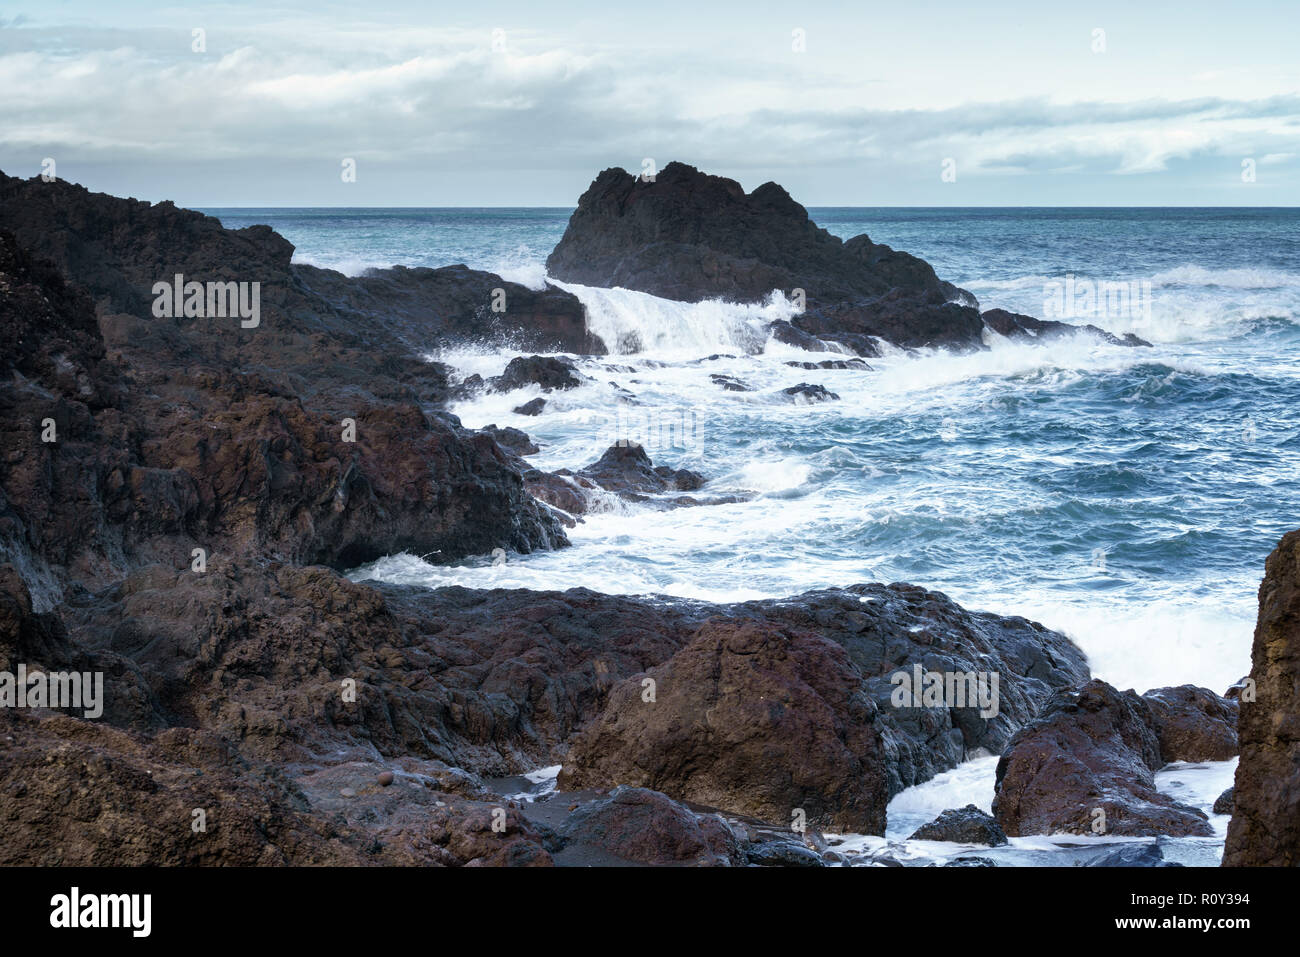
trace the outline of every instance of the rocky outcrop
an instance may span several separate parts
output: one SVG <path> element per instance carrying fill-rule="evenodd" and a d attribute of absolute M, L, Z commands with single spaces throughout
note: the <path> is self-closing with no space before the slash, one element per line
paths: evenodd
<path fill-rule="evenodd" d="M 1300 685 L 1300 531 L 1286 534 L 1267 560 L 1259 594 L 1259 613 L 1253 641 L 1250 683 L 1240 694 L 1240 758 L 1235 781 L 1233 816 L 1228 831 L 1223 862 L 1225 866 L 1300 866 L 1300 711 L 1297 707 L 1297 689 Z"/>
<path fill-rule="evenodd" d="M 604 287 L 619 286 L 689 303 L 714 298 L 743 303 L 763 302 L 776 291 L 804 306 L 797 316 L 774 323 L 770 332 L 781 342 L 820 351 L 832 343 L 866 357 L 879 354 L 877 339 L 908 348 L 939 346 L 965 350 L 982 348 L 985 325 L 974 296 L 940 279 L 927 262 L 860 235 L 844 241 L 813 224 L 804 208 L 776 183 L 765 183 L 748 194 L 734 181 L 674 161 L 653 177 L 638 177 L 617 168 L 602 171 L 580 198 L 564 234 L 546 262 L 549 274 L 559 280 Z M 1004 335 L 1035 335 L 1074 328 L 998 312 L 992 320 L 1007 329 Z M 1113 342 L 1125 342 L 1092 327 L 1083 327 Z"/>
<path fill-rule="evenodd" d="M 692 645 L 659 668 L 629 679 L 612 694 L 603 714 L 574 740 L 561 773 L 561 786 L 572 788 L 625 784 L 652 787 L 674 797 L 779 821 L 801 806 L 810 821 L 854 822 L 855 829 L 882 827 L 884 801 L 907 786 L 924 781 L 980 750 L 997 752 L 1055 690 L 1087 679 L 1083 655 L 1064 637 L 1025 620 L 965 612 L 942 595 L 909 586 L 861 585 L 774 601 L 712 607 L 721 618 L 697 634 Z M 973 700 L 930 706 L 898 698 L 899 675 L 913 676 L 916 672 L 961 675 L 995 672 L 1000 676 L 996 715 Z M 647 678 L 654 682 L 656 701 L 644 702 Z M 822 643 L 825 638 L 840 646 L 842 655 Z"/>
<path fill-rule="evenodd" d="M 546 472 L 536 469 L 526 469 L 523 474 L 526 487 L 533 496 L 572 517 L 592 511 L 608 509 L 611 498 L 666 508 L 740 501 L 734 496 L 698 498 L 677 493 L 699 491 L 708 481 L 695 471 L 654 465 L 642 446 L 631 442 L 612 446 L 597 460 L 575 473 L 568 469 Z"/>
<path fill-rule="evenodd" d="M 835 302 L 880 296 L 899 288 L 939 302 L 957 297 L 957 289 L 939 280 L 927 263 L 860 236 L 846 243 L 812 223 L 805 209 L 775 183 L 766 183 L 747 195 L 737 182 L 703 173 L 682 163 L 669 163 L 651 182 L 616 168 L 603 171 L 584 192 L 563 236 L 547 260 L 548 272 L 557 279 L 596 286 L 620 286 L 683 302 L 719 298 L 740 302 L 760 302 L 776 290 L 803 288 L 811 302 Z"/>
<path fill-rule="evenodd" d="M 540 387 L 542 391 L 565 390 L 579 387 L 585 381 L 572 362 L 561 358 L 534 355 L 525 357 L 516 357 L 510 360 L 502 374 L 490 380 L 488 384 L 494 391 L 506 392 L 532 385 Z"/>
<path fill-rule="evenodd" d="M 944 811 L 933 821 L 919 828 L 911 835 L 910 840 L 928 840 L 994 846 L 1002 846 L 1008 843 L 1006 835 L 993 817 L 972 804 L 959 809 L 949 809 Z"/>
<path fill-rule="evenodd" d="M 1078 690 L 1058 692 L 1048 702 L 1039 717 L 1015 735 L 998 762 L 993 812 L 1007 836 L 1060 833 L 1153 836 L 1213 835 L 1213 830 L 1204 814 L 1156 790 L 1154 774 L 1168 762 L 1162 754 L 1159 726 L 1169 727 L 1172 715 L 1164 711 L 1158 718 L 1150 702 L 1132 691 L 1120 692 L 1104 682 L 1094 679 Z M 1194 700 L 1195 694 L 1174 695 L 1167 688 L 1156 706 L 1168 708 L 1179 698 Z M 1174 733 L 1171 739 L 1181 747 L 1185 739 Z"/>
<path fill-rule="evenodd" d="M 1150 343 L 1131 333 L 1118 337 L 1090 324 L 1078 326 L 1054 320 L 1040 320 L 1033 317 L 1000 309 L 984 311 L 982 318 L 986 326 L 1000 335 L 1014 340 L 1027 341 L 1049 341 L 1082 332 L 1113 345 L 1121 345 L 1150 347 Z"/>
<path fill-rule="evenodd" d="M 500 276 L 459 265 L 436 268 L 396 266 L 388 269 L 372 269 L 357 277 L 298 263 L 292 267 L 293 276 L 308 290 L 342 311 L 390 329 L 419 352 L 469 345 L 537 352 L 562 352 L 578 354 L 606 354 L 604 341 L 589 331 L 583 306 L 575 296 L 547 283 L 540 291 L 504 280 Z"/>
<path fill-rule="evenodd" d="M 659 792 L 644 788 L 618 787 L 608 794 L 583 804 L 566 818 L 558 833 L 567 846 L 584 845 L 596 848 L 624 861 L 646 865 L 738 866 L 746 862 L 740 842 L 725 820 L 715 814 L 698 815 Z"/>
<path fill-rule="evenodd" d="M 560 777 L 560 787 L 572 789 L 616 782 L 661 790 L 674 797 L 770 821 L 805 820 L 809 825 L 883 834 L 887 799 L 884 749 L 876 719 L 877 706 L 865 692 L 861 676 L 840 645 L 809 632 L 767 625 L 715 621 L 703 626 L 689 645 L 664 664 L 614 688 L 604 714 L 574 740 Z"/>
<path fill-rule="evenodd" d="M 0 402 L 7 455 L 0 465 L 0 557 L 19 569 L 39 609 L 53 606 L 70 584 L 98 590 L 142 566 L 161 562 L 179 570 L 221 555 L 348 567 L 404 549 L 445 562 L 499 548 L 524 552 L 566 544 L 560 522 L 526 493 L 515 461 L 486 436 L 473 435 L 438 407 L 448 388 L 445 368 L 419 358 L 395 325 L 344 314 L 295 280 L 288 261 L 293 248 L 267 229 L 227 230 L 201 214 L 89 193 L 78 186 L 0 178 L 0 221 L 54 258 L 59 270 L 42 263 L 9 234 L 0 234 L 0 314 L 7 337 Z M 192 278 L 261 283 L 262 312 L 257 327 L 244 328 L 239 319 L 152 315 L 149 284 L 178 273 Z"/>
<path fill-rule="evenodd" d="M 1162 762 L 1169 763 L 1180 761 L 1196 762 L 1228 760 L 1238 755 L 1238 700 L 1221 696 L 1208 689 L 1186 685 L 1175 687 L 1153 689 L 1142 696 L 1151 710 L 1152 724 L 1159 742 Z"/>
<path fill-rule="evenodd" d="M 1235 787 L 1230 787 L 1226 789 L 1217 797 L 1212 806 L 1213 812 L 1217 814 L 1225 814 L 1232 815 L 1235 802 Z"/>

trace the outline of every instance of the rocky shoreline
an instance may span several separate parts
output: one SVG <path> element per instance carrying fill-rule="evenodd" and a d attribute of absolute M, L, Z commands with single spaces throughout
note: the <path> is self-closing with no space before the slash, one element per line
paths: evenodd
<path fill-rule="evenodd" d="M 355 278 L 291 262 L 293 246 L 265 226 L 233 231 L 198 213 L 0 174 L 0 429 L 0 671 L 102 673 L 103 715 L 87 719 L 82 708 L 0 707 L 0 864 L 822 865 L 851 863 L 821 832 L 884 835 L 889 798 L 979 755 L 1000 755 L 992 819 L 969 807 L 941 815 L 923 839 L 970 843 L 1051 833 L 1154 837 L 1209 834 L 1205 814 L 1156 791 L 1153 775 L 1169 762 L 1225 760 L 1242 752 L 1224 864 L 1295 864 L 1297 619 L 1297 532 L 1268 559 L 1251 678 L 1223 695 L 1189 685 L 1136 695 L 1092 679 L 1081 650 L 1038 622 L 965 610 L 941 594 L 910 584 L 863 584 L 735 605 L 570 591 L 428 589 L 349 581 L 343 571 L 405 551 L 446 563 L 566 547 L 566 531 L 603 495 L 660 507 L 709 506 L 708 476 L 654 464 L 641 448 L 615 444 L 596 462 L 547 473 L 528 465 L 530 438 L 516 429 L 466 430 L 446 404 L 467 389 L 568 388 L 577 370 L 558 357 L 517 358 L 498 381 L 467 382 L 424 354 L 441 344 L 480 342 L 540 353 L 605 354 L 576 297 L 554 285 L 536 291 L 466 267 L 382 270 Z M 769 334 L 820 351 L 875 356 L 881 345 L 982 349 L 987 336 L 1091 335 L 1126 346 L 1144 343 L 994 310 L 986 312 L 922 261 L 859 237 L 844 243 L 826 233 L 775 183 L 746 194 L 737 184 L 673 163 L 651 183 L 607 169 L 583 196 L 547 267 L 558 281 L 625 287 L 685 301 L 718 297 L 746 303 L 801 289 L 807 307 Z M 261 312 L 251 327 L 230 316 L 157 316 L 152 288 L 177 276 L 199 282 L 258 283 Z M 501 782 L 558 764 L 558 791 L 522 798 Z"/>

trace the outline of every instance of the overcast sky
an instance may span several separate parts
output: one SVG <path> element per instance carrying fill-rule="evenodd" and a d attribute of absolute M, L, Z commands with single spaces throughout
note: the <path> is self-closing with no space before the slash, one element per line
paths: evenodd
<path fill-rule="evenodd" d="M 59 176 L 106 192 L 195 206 L 253 205 L 571 205 L 598 170 L 677 160 L 738 179 L 748 189 L 775 179 L 806 205 L 1300 205 L 1300 3 L 989 2 L 717 3 L 687 2 L 450 3 L 410 2 L 162 4 L 124 0 L 7 0 L 0 10 L 0 170 L 32 176 L 52 157 Z M 343 159 L 356 161 L 356 182 L 342 182 Z M 194 30 L 204 30 L 205 51 L 195 52 Z M 1243 182 L 1243 160 L 1254 169 L 1254 182 Z M 942 179 L 947 159 L 956 181 Z"/>

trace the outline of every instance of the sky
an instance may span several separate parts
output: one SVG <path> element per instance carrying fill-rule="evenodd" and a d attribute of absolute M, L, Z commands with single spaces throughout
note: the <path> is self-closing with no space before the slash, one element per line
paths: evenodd
<path fill-rule="evenodd" d="M 0 171 L 35 176 L 53 159 L 55 175 L 100 191 L 187 206 L 571 206 L 598 171 L 614 165 L 638 172 L 677 160 L 738 180 L 747 190 L 774 179 L 805 205 L 1030 206 L 1300 205 L 1300 2 L 938 2 L 766 3 L 456 2 L 174 3 L 5 0 L 0 9 Z"/>

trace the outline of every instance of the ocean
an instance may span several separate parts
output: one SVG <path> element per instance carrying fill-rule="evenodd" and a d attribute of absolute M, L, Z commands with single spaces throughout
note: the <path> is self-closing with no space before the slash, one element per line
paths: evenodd
<path fill-rule="evenodd" d="M 561 284 L 584 300 L 593 329 L 621 353 L 579 361 L 591 384 L 548 396 L 547 413 L 532 419 L 510 411 L 535 392 L 482 396 L 453 407 L 466 426 L 517 426 L 543 448 L 531 461 L 542 469 L 581 468 L 621 437 L 641 438 L 655 463 L 694 469 L 710 479 L 706 492 L 744 497 L 740 503 L 660 511 L 615 500 L 570 531 L 571 549 L 440 567 L 412 555 L 390 555 L 351 574 L 402 583 L 667 594 L 727 602 L 865 581 L 906 581 L 942 591 L 969 608 L 1021 615 L 1068 633 L 1088 654 L 1094 676 L 1136 691 L 1191 682 L 1221 692 L 1247 672 L 1263 561 L 1283 533 L 1300 525 L 1295 482 L 1300 473 L 1300 209 L 1019 209 L 811 208 L 813 221 L 845 239 L 859 233 L 922 257 L 982 304 L 1142 336 L 1153 348 L 1129 348 L 1078 336 L 1037 346 L 990 337 L 988 350 L 972 354 L 890 352 L 865 370 L 805 370 L 786 363 L 827 358 L 763 340 L 762 325 L 796 308 L 779 295 L 763 306 L 671 302 L 636 292 Z M 231 228 L 267 222 L 297 246 L 294 260 L 356 273 L 371 266 L 467 264 L 534 287 L 545 281 L 544 259 L 563 232 L 570 209 L 205 209 Z M 436 353 L 462 374 L 497 375 L 514 353 Z M 804 381 L 826 386 L 840 401 L 792 406 L 778 390 Z M 1184 789 L 1207 808 L 1231 763 L 1208 767 Z M 949 772 L 987 807 L 993 764 Z M 939 779 L 894 799 L 954 798 Z M 709 375 L 735 376 L 755 391 L 723 392 Z"/>

